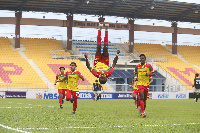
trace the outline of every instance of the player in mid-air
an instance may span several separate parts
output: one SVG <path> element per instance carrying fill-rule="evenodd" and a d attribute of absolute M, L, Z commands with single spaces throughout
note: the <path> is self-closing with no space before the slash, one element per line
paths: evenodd
<path fill-rule="evenodd" d="M 79 71 L 75 70 L 77 66 L 75 62 L 71 62 L 70 66 L 71 70 L 72 71 L 67 72 L 66 77 L 61 80 L 57 80 L 57 82 L 64 82 L 62 81 L 67 80 L 68 84 L 67 83 L 67 88 L 68 90 L 66 94 L 66 100 L 69 101 L 69 100 L 73 102 L 73 110 L 72 114 L 76 114 L 75 113 L 77 106 L 77 98 L 79 98 L 78 82 L 79 78 L 81 78 L 84 82 L 84 77 L 82 75 Z"/>
<path fill-rule="evenodd" d="M 140 57 L 140 61 L 141 63 L 137 65 L 136 64 L 135 71 L 135 75 L 137 82 L 137 88 L 139 89 L 140 105 L 140 112 L 141 112 L 143 117 L 146 117 L 145 108 L 145 100 L 148 93 L 149 83 L 149 79 L 151 76 L 155 76 L 154 70 L 153 69 L 151 65 L 147 63 L 146 62 L 146 56 L 143 54 L 142 54 L 138 57 Z"/>
<path fill-rule="evenodd" d="M 195 75 L 194 81 L 194 85 L 191 87 L 195 87 L 194 90 L 194 103 L 197 103 L 200 89 L 199 86 L 200 88 L 200 81 L 196 81 L 195 79 L 199 78 L 199 74 L 197 72 Z M 195 96 L 195 94 L 196 94 L 196 95 Z"/>
<path fill-rule="evenodd" d="M 100 85 L 101 84 L 105 84 L 107 82 L 107 78 L 111 75 L 116 64 L 118 59 L 118 56 L 120 52 L 118 49 L 117 52 L 116 56 L 113 61 L 112 67 L 109 67 L 109 61 L 108 44 L 108 30 L 109 24 L 105 24 L 105 29 L 104 46 L 102 55 L 101 53 L 101 30 L 103 26 L 103 24 L 99 24 L 99 27 L 97 39 L 97 47 L 94 62 L 94 68 L 90 67 L 90 63 L 89 63 L 87 54 L 85 52 L 86 64 L 87 67 L 95 77 L 99 78 Z"/>
<path fill-rule="evenodd" d="M 59 82 L 58 87 L 59 98 L 60 108 L 62 109 L 63 108 L 62 103 L 63 105 L 64 101 L 63 99 L 65 98 L 65 93 L 67 89 L 67 84 L 64 80 L 63 82 Z M 58 68 L 60 69 L 60 74 L 56 75 L 56 80 L 54 84 L 55 86 L 57 82 L 57 80 L 59 80 L 63 79 L 66 75 L 65 73 L 64 75 L 65 68 L 63 67 Z"/>

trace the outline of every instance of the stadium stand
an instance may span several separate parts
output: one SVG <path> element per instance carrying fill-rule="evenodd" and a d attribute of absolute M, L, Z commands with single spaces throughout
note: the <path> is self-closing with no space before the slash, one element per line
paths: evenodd
<path fill-rule="evenodd" d="M 110 78 L 133 78 L 134 72 L 133 70 L 127 70 L 129 71 L 121 70 L 114 70 L 112 76 L 111 74 Z M 157 79 L 155 78 L 165 79 L 165 77 L 161 75 L 161 74 L 156 71 L 155 72 L 155 76 L 152 78 Z"/>
<path fill-rule="evenodd" d="M 96 51 L 97 43 L 93 41 L 83 40 L 73 40 L 73 45 L 75 45 L 79 52 L 81 54 L 87 53 L 91 55 L 95 55 Z M 114 56 L 116 55 L 117 49 L 114 45 L 115 44 L 111 44 L 109 41 L 108 47 L 108 51 L 110 56 Z M 101 45 L 102 47 L 102 53 L 103 51 L 103 45 L 104 47 L 103 40 Z M 122 53 L 120 53 L 119 56 L 124 56 L 124 54 Z"/>
<path fill-rule="evenodd" d="M 59 67 L 63 66 L 64 67 L 67 69 L 64 71 L 70 71 L 70 63 L 72 62 L 76 62 L 77 64 L 77 70 L 81 72 L 86 80 L 85 81 L 79 80 L 79 89 L 87 89 L 87 87 L 90 89 L 92 89 L 92 85 L 96 78 L 91 73 L 86 67 L 80 60 L 72 59 L 54 59 L 50 56 L 51 52 L 51 50 L 63 50 L 60 43 L 56 40 L 55 39 L 51 39 L 41 38 L 42 39 L 34 38 L 21 38 L 21 44 L 23 44 L 25 46 L 26 50 L 24 51 L 26 55 L 34 61 L 46 76 L 53 84 L 55 81 L 56 74 L 60 73 L 59 72 Z M 64 54 L 69 55 L 70 55 L 69 51 Z M 102 86 L 106 89 L 107 89 L 106 86 Z M 64 52 L 60 53 L 63 54 L 63 53 Z"/>
<path fill-rule="evenodd" d="M 189 89 L 192 89 L 191 85 L 193 85 L 194 75 L 195 73 L 200 72 L 200 70 L 192 65 L 183 61 L 176 56 L 171 54 L 167 49 L 160 44 L 150 44 L 140 43 L 136 43 L 135 42 L 134 47 L 137 52 L 146 54 L 147 58 L 154 60 L 156 58 L 160 58 L 164 60 L 162 61 L 156 62 L 154 61 L 154 64 L 158 65 L 163 69 L 166 71 L 176 79 L 183 85 L 190 85 L 185 88 Z"/>
<path fill-rule="evenodd" d="M 196 46 L 182 45 L 178 45 L 178 53 L 182 55 L 182 59 L 183 58 L 187 61 L 192 64 L 198 65 L 200 68 L 200 57 L 199 59 L 200 55 L 200 46 Z M 172 45 L 167 45 L 168 48 L 172 49 Z"/>
<path fill-rule="evenodd" d="M 12 45 L 9 39 L 8 38 L 0 37 L 0 77 L 1 75 L 0 82 L 0 88 L 8 88 L 6 87 L 13 88 L 34 88 L 32 89 L 39 88 L 47 88 L 47 86 L 44 82 L 31 66 L 26 60 L 27 59 L 22 58 L 17 51 L 18 50 L 13 50 L 11 46 Z"/>

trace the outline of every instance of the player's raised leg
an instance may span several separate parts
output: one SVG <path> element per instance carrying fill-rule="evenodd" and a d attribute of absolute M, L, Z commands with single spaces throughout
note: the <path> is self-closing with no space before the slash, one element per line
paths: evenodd
<path fill-rule="evenodd" d="M 103 24 L 99 24 L 99 28 L 97 38 L 97 47 L 95 55 L 94 63 L 94 67 L 96 65 L 101 57 L 101 30 L 103 26 Z"/>
<path fill-rule="evenodd" d="M 109 24 L 105 24 L 105 33 L 104 42 L 103 55 L 104 57 L 108 57 L 109 56 L 108 49 L 108 32 Z"/>

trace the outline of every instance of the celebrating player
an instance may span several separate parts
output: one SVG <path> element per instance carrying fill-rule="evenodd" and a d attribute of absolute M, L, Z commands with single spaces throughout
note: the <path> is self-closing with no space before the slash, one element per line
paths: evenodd
<path fill-rule="evenodd" d="M 194 85 L 191 87 L 195 87 L 194 90 L 194 103 L 197 103 L 198 99 L 198 97 L 200 89 L 200 82 L 195 80 L 199 77 L 199 74 L 197 73 L 195 74 Z M 195 96 L 195 94 L 196 94 L 196 95 Z"/>
<path fill-rule="evenodd" d="M 146 56 L 143 54 L 142 54 L 138 57 L 140 57 L 140 61 L 141 63 L 136 66 L 135 69 L 135 74 L 137 82 L 137 88 L 139 89 L 140 105 L 143 118 L 144 117 L 146 117 L 144 102 L 145 103 L 146 96 L 148 93 L 149 84 L 149 80 L 150 76 L 155 76 L 154 70 L 153 69 L 151 65 L 147 63 L 146 62 Z"/>
<path fill-rule="evenodd" d="M 68 100 L 69 102 L 69 100 L 73 102 L 73 110 L 72 114 L 76 114 L 75 113 L 77 106 L 77 98 L 79 98 L 78 82 L 79 78 L 81 78 L 84 82 L 84 79 L 81 73 L 80 72 L 75 70 L 77 66 L 75 62 L 71 62 L 70 66 L 71 70 L 72 71 L 67 72 L 66 77 L 61 80 L 56 81 L 59 82 L 61 82 L 65 80 L 67 80 L 68 84 L 67 87 L 68 89 L 66 95 L 66 100 Z"/>
<path fill-rule="evenodd" d="M 65 94 L 67 87 L 66 89 L 67 85 L 67 84 L 64 80 L 63 82 L 59 82 L 58 87 L 59 98 L 60 108 L 62 109 L 63 108 L 62 105 L 64 102 L 63 98 L 64 99 L 65 98 Z M 56 77 L 56 80 L 54 84 L 55 86 L 58 79 L 59 80 L 63 79 L 66 75 L 64 74 L 65 68 L 63 67 L 58 68 L 60 69 L 60 75 L 59 73 Z"/>
<path fill-rule="evenodd" d="M 95 77 L 99 78 L 100 85 L 101 84 L 105 84 L 107 82 L 107 78 L 111 75 L 116 64 L 118 59 L 118 56 L 120 52 L 118 49 L 117 52 L 116 57 L 114 58 L 112 67 L 109 67 L 109 61 L 108 44 L 108 30 L 109 24 L 105 24 L 105 29 L 104 46 L 102 55 L 101 53 L 101 30 L 103 26 L 103 24 L 99 24 L 99 27 L 97 39 L 97 48 L 94 61 L 94 68 L 91 68 L 89 63 L 87 54 L 85 52 L 86 64 L 87 67 Z"/>

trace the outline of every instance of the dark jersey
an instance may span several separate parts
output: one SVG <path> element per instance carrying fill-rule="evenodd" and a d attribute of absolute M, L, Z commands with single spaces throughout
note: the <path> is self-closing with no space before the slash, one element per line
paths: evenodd
<path fill-rule="evenodd" d="M 195 78 L 194 81 L 195 85 L 194 83 L 196 89 L 200 89 L 200 78 Z"/>
<path fill-rule="evenodd" d="M 103 85 L 99 84 L 99 91 L 103 90 L 102 89 L 102 86 Z"/>
<path fill-rule="evenodd" d="M 99 89 L 99 84 L 97 83 L 93 83 L 94 91 L 98 91 Z"/>

